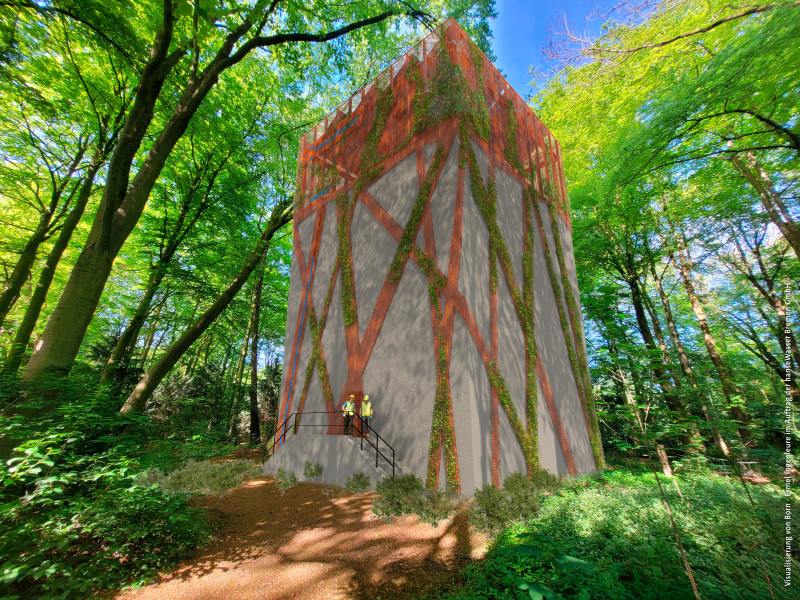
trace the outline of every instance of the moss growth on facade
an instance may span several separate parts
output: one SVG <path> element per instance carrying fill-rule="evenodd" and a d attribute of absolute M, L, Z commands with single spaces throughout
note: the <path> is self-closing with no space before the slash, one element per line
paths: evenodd
<path fill-rule="evenodd" d="M 355 198 L 353 203 L 349 202 L 346 194 L 342 193 L 335 197 L 338 211 L 338 224 L 337 229 L 339 241 L 338 258 L 341 269 L 341 296 L 344 322 L 345 328 L 356 322 L 356 307 L 354 293 L 354 284 L 350 232 L 350 224 Z"/>
<path fill-rule="evenodd" d="M 460 481 L 455 442 L 455 433 L 451 418 L 452 410 L 449 382 L 448 364 L 442 330 L 442 312 L 439 297 L 439 291 L 431 278 L 429 282 L 429 290 L 437 332 L 437 385 L 434 403 L 426 483 L 427 489 L 434 489 L 438 486 L 439 464 L 440 455 L 444 446 L 444 451 L 447 479 L 447 490 L 460 492 Z"/>
<path fill-rule="evenodd" d="M 484 96 L 482 61 L 475 61 L 478 90 L 472 91 L 460 66 L 450 56 L 446 43 L 441 40 L 438 46 L 438 58 L 435 71 L 428 80 L 423 81 L 419 61 L 414 55 L 410 56 L 406 70 L 406 76 L 416 87 L 416 93 L 413 102 L 413 123 L 409 134 L 409 138 L 441 123 L 452 117 L 457 116 L 468 122 L 477 135 L 488 141 L 490 128 L 489 123 L 489 115 Z"/>
<path fill-rule="evenodd" d="M 525 186 L 523 193 L 523 201 L 525 232 L 523 258 L 523 293 L 527 318 L 524 324 L 526 367 L 526 418 L 528 434 L 531 445 L 538 450 L 538 396 L 536 370 L 537 356 L 537 349 L 535 337 L 534 280 L 533 254 L 534 250 L 532 211 L 531 201 L 535 201 L 531 186 Z"/>
<path fill-rule="evenodd" d="M 508 116 L 506 130 L 506 135 L 507 145 L 505 151 L 505 157 L 509 164 L 521 174 L 525 175 L 526 172 L 519 158 L 519 154 L 517 142 L 517 119 L 514 104 L 511 98 L 507 98 L 506 103 Z"/>
<path fill-rule="evenodd" d="M 405 229 L 402 234 L 394 257 L 389 270 L 389 280 L 393 283 L 398 283 L 401 277 L 419 225 L 432 192 L 434 183 L 438 179 L 444 160 L 444 145 L 439 145 L 434 156 L 433 162 L 425 178 L 410 215 Z"/>

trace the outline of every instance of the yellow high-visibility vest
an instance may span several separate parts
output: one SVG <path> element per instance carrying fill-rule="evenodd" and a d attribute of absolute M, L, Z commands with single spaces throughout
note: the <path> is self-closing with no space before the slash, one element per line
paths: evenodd
<path fill-rule="evenodd" d="M 364 417 L 371 417 L 372 415 L 372 411 L 371 402 L 369 401 L 364 401 L 361 405 L 361 416 Z"/>
<path fill-rule="evenodd" d="M 348 415 L 353 415 L 354 413 L 354 403 L 349 400 L 344 403 L 343 408 L 343 412 Z"/>

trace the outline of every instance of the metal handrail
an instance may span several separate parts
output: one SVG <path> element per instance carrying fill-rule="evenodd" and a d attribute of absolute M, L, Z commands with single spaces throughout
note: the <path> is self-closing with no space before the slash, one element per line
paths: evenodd
<path fill-rule="evenodd" d="M 387 448 L 389 448 L 392 452 L 392 456 L 391 460 L 380 451 L 377 444 L 373 444 L 371 438 L 366 438 L 368 442 L 376 451 L 376 469 L 378 466 L 378 457 L 379 455 L 389 462 L 392 468 L 392 476 L 395 477 L 395 450 L 370 426 L 365 424 L 364 420 L 360 415 L 354 414 L 360 423 L 361 427 L 358 431 L 361 437 L 361 449 L 363 452 L 363 443 L 365 438 L 364 433 L 364 426 L 367 425 L 367 433 L 371 432 L 375 433 L 376 439 L 379 442 L 383 442 Z"/>
<path fill-rule="evenodd" d="M 392 476 L 395 476 L 395 451 L 372 427 L 367 425 L 359 414 L 353 414 L 357 421 L 353 422 L 354 430 L 361 436 L 361 451 L 363 451 L 364 439 L 376 450 L 376 469 L 378 466 L 380 456 L 392 466 Z M 303 415 L 320 414 L 339 414 L 339 411 L 309 411 L 302 413 L 293 413 L 284 419 L 264 447 L 262 456 L 265 462 L 274 452 L 279 439 L 284 443 L 291 424 L 291 434 L 296 434 L 299 427 L 298 417 Z M 331 427 L 331 423 L 304 423 L 304 427 Z M 391 459 L 384 454 L 379 448 L 381 441 L 391 452 Z M 365 438 L 365 427 L 367 433 L 374 433 L 377 444 L 373 442 L 371 438 Z"/>

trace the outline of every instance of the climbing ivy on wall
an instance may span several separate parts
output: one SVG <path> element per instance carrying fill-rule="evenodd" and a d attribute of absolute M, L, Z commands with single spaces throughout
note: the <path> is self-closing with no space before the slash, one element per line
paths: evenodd
<path fill-rule="evenodd" d="M 470 45 L 478 86 L 476 91 L 471 90 L 462 69 L 450 56 L 446 43 L 442 40 L 439 44 L 435 71 L 427 81 L 423 81 L 420 63 L 416 56 L 410 55 L 406 69 L 406 76 L 416 87 L 416 93 L 413 100 L 413 122 L 408 139 L 455 116 L 460 117 L 470 125 L 477 135 L 486 140 L 489 138 L 489 115 L 483 92 L 483 66 L 480 51 L 474 44 Z M 444 32 L 440 30 L 440 39 L 444 39 Z"/>
<path fill-rule="evenodd" d="M 425 177 L 405 228 L 402 234 L 394 257 L 389 270 L 389 280 L 393 283 L 399 282 L 412 246 L 426 206 L 433 190 L 434 182 L 437 180 L 444 162 L 445 155 L 444 146 L 438 145 L 432 163 Z M 421 267 L 429 277 L 436 269 L 433 259 L 425 253 L 420 253 L 423 255 Z"/>
<path fill-rule="evenodd" d="M 527 340 L 531 329 L 527 324 L 533 317 L 533 313 L 528 311 L 521 293 L 514 280 L 510 257 L 504 237 L 496 219 L 496 208 L 497 200 L 494 180 L 490 177 L 489 186 L 484 186 L 475 154 L 469 139 L 469 130 L 461 129 L 465 140 L 464 147 L 467 154 L 467 163 L 474 176 L 470 176 L 472 193 L 489 232 L 490 255 L 497 257 L 504 272 L 515 308 L 521 323 L 526 340 L 526 350 L 528 346 Z M 533 444 L 529 435 L 531 423 L 526 430 L 519 418 L 504 379 L 496 362 L 491 361 L 486 365 L 492 387 L 498 392 L 499 400 L 508 416 L 524 454 L 529 471 L 538 469 L 540 465 L 536 436 L 537 426 L 533 427 Z M 529 387 L 526 383 L 526 408 L 536 402 L 535 375 L 528 368 L 527 379 L 534 378 L 534 391 L 532 395 L 527 392 Z M 492 292 L 496 293 L 498 273 L 493 259 L 490 264 L 490 273 Z M 525 409 L 530 413 L 530 408 Z"/>
<path fill-rule="evenodd" d="M 536 370 L 537 354 L 537 349 L 535 337 L 534 282 L 533 254 L 534 250 L 532 211 L 531 202 L 534 197 L 531 186 L 525 186 L 523 193 L 523 205 L 525 234 L 523 256 L 523 293 L 527 318 L 523 323 L 524 329 L 526 364 L 526 405 L 528 432 L 528 438 L 531 445 L 538 450 L 538 415 L 537 408 L 538 396 Z"/>
<path fill-rule="evenodd" d="M 444 447 L 445 466 L 447 479 L 446 484 L 448 490 L 460 492 L 460 482 L 455 443 L 455 433 L 452 421 L 452 403 L 449 383 L 448 364 L 442 328 L 442 318 L 443 312 L 440 305 L 439 291 L 434 281 L 429 280 L 429 289 L 436 325 L 436 339 L 438 348 L 437 357 L 437 383 L 432 422 L 426 487 L 432 489 L 437 487 L 439 471 L 439 458 Z"/>

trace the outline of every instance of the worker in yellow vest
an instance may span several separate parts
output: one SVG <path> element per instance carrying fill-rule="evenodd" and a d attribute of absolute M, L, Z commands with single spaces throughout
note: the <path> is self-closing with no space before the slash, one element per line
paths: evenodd
<path fill-rule="evenodd" d="M 355 413 L 355 407 L 354 396 L 355 395 L 351 394 L 348 400 L 344 403 L 343 408 L 344 431 L 344 435 L 350 435 L 352 426 L 353 417 Z"/>
<path fill-rule="evenodd" d="M 361 404 L 361 417 L 365 425 L 364 429 L 366 433 L 366 437 L 370 437 L 369 431 L 370 431 L 372 416 L 373 418 L 373 411 L 371 402 L 369 400 L 369 396 L 365 395 L 362 403 Z"/>

